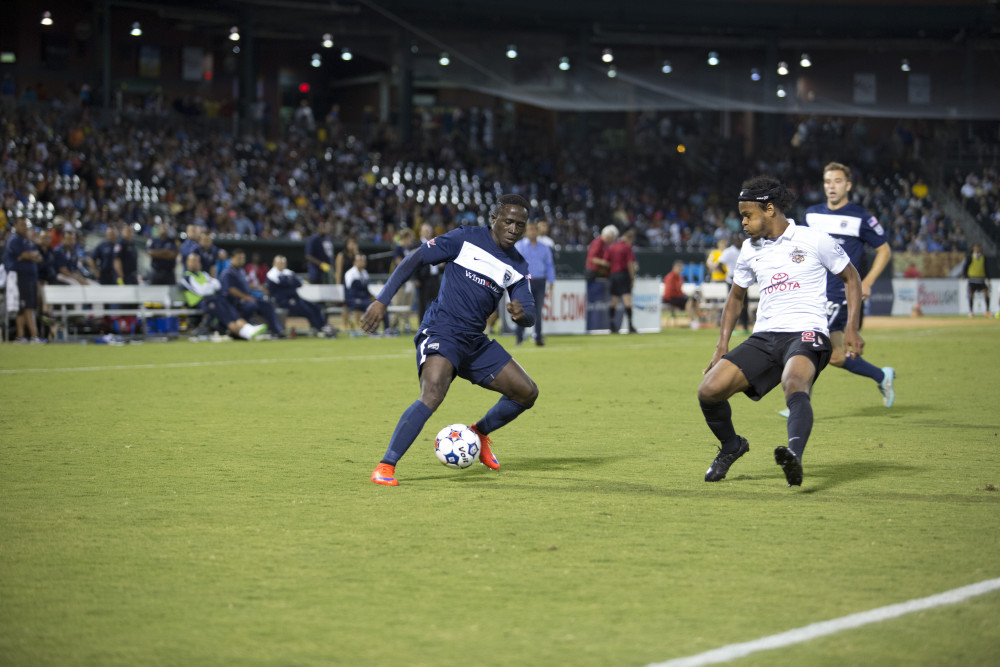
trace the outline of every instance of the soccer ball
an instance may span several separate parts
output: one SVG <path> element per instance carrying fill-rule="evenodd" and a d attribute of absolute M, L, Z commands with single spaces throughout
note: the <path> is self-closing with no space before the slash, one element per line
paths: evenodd
<path fill-rule="evenodd" d="M 463 424 L 452 424 L 442 429 L 437 435 L 435 442 L 435 453 L 440 462 L 447 467 L 462 469 L 468 468 L 478 460 L 480 449 L 480 440 L 478 435 L 467 426 Z"/>

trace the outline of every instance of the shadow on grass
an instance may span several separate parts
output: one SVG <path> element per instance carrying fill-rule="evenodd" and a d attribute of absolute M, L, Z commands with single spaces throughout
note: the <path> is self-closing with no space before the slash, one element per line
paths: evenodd
<path fill-rule="evenodd" d="M 857 461 L 847 463 L 827 464 L 810 467 L 805 461 L 805 484 L 801 493 L 813 493 L 830 489 L 844 483 L 879 477 L 898 477 L 911 475 L 922 468 L 916 466 L 884 462 Z"/>
<path fill-rule="evenodd" d="M 519 459 L 508 464 L 510 468 L 519 471 L 567 471 L 580 468 L 601 466 L 608 462 L 617 460 L 621 457 L 605 456 L 595 456 L 593 457 L 544 457 Z M 495 479 L 494 471 L 479 470 L 475 471 L 471 468 L 467 471 L 446 471 L 439 475 L 428 475 L 409 478 L 409 481 L 436 480 L 451 477 L 455 482 L 473 484 L 492 483 Z M 467 472 L 474 474 L 461 474 Z M 480 467 L 476 463 L 475 468 Z"/>

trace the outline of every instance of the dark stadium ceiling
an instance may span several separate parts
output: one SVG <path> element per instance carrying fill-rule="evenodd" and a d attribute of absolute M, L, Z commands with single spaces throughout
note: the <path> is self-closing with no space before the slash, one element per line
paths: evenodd
<path fill-rule="evenodd" d="M 505 33 L 559 34 L 605 42 L 703 46 L 714 40 L 804 40 L 821 47 L 850 48 L 850 44 L 873 39 L 937 40 L 1000 39 L 1000 11 L 996 0 L 952 0 L 948 2 L 927 2 L 920 0 L 787 1 L 771 0 L 655 0 L 644 2 L 618 2 L 603 0 L 110 0 L 113 6 L 152 10 L 166 18 L 195 27 L 230 23 L 241 17 L 250 17 L 262 30 L 261 38 L 312 38 L 319 28 L 341 34 L 376 33 L 405 26 L 439 37 L 457 30 L 489 34 L 500 40 Z"/>

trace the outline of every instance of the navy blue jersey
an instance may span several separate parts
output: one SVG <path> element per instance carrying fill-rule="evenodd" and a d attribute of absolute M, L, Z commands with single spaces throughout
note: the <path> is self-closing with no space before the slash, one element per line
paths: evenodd
<path fill-rule="evenodd" d="M 98 279 L 101 284 L 112 285 L 116 283 L 117 276 L 115 271 L 113 262 L 115 254 L 116 243 L 105 240 L 99 243 L 93 250 L 91 254 L 99 274 Z"/>
<path fill-rule="evenodd" d="M 176 241 L 171 238 L 158 237 L 150 239 L 147 246 L 149 250 L 172 250 L 176 252 L 178 249 Z M 156 258 L 151 258 L 151 265 L 154 270 L 165 271 L 171 271 L 175 269 L 177 261 L 176 257 L 172 259 Z"/>
<path fill-rule="evenodd" d="M 864 248 L 866 244 L 873 248 L 878 248 L 887 242 L 886 233 L 876 217 L 858 204 L 851 203 L 832 211 L 826 203 L 810 206 L 805 213 L 805 225 L 827 233 L 839 243 L 855 267 L 861 274 L 864 255 Z M 832 274 L 827 275 L 827 301 L 841 303 L 846 300 L 844 282 Z"/>
<path fill-rule="evenodd" d="M 490 314 L 495 311 L 505 290 L 521 304 L 531 325 L 535 318 L 535 304 L 529 286 L 530 276 L 527 263 L 516 249 L 503 250 L 495 243 L 488 227 L 461 227 L 426 242 L 403 260 L 379 295 L 378 300 L 387 304 L 395 293 L 420 265 L 447 263 L 437 298 L 429 305 L 420 328 L 429 328 L 439 333 L 482 333 Z"/>
<path fill-rule="evenodd" d="M 37 245 L 28 239 L 15 232 L 9 237 L 5 250 L 4 263 L 7 270 L 17 272 L 19 278 L 38 279 L 38 264 L 32 261 L 17 259 L 25 252 L 38 250 Z"/>
<path fill-rule="evenodd" d="M 222 273 L 219 279 L 222 287 L 222 291 L 226 296 L 235 301 L 239 301 L 239 298 L 229 293 L 229 289 L 234 287 L 245 294 L 250 295 L 252 294 L 246 275 L 242 267 L 236 267 L 230 264 Z"/>

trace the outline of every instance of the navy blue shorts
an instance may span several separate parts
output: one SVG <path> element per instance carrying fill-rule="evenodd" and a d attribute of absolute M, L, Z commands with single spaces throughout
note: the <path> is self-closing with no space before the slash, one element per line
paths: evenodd
<path fill-rule="evenodd" d="M 845 331 L 848 313 L 847 302 L 827 301 L 827 313 L 829 330 L 832 332 L 840 332 Z M 863 306 L 859 318 L 859 331 L 863 323 L 864 311 Z"/>
<path fill-rule="evenodd" d="M 832 345 L 827 335 L 814 331 L 802 332 L 766 332 L 756 333 L 722 357 L 737 365 L 751 385 L 744 393 L 753 400 L 758 401 L 772 389 L 780 384 L 784 368 L 790 358 L 797 355 L 808 356 L 817 368 L 813 383 L 829 362 L 832 352 Z"/>
<path fill-rule="evenodd" d="M 19 296 L 19 312 L 25 310 L 36 310 L 38 299 L 38 282 L 36 278 L 25 275 L 19 274 L 17 280 Z"/>
<path fill-rule="evenodd" d="M 429 329 L 422 329 L 414 336 L 418 373 L 430 355 L 440 355 L 449 361 L 456 370 L 457 375 L 475 384 L 487 387 L 513 358 L 496 340 L 491 340 L 483 333 L 468 335 L 454 335 L 442 336 Z"/>

